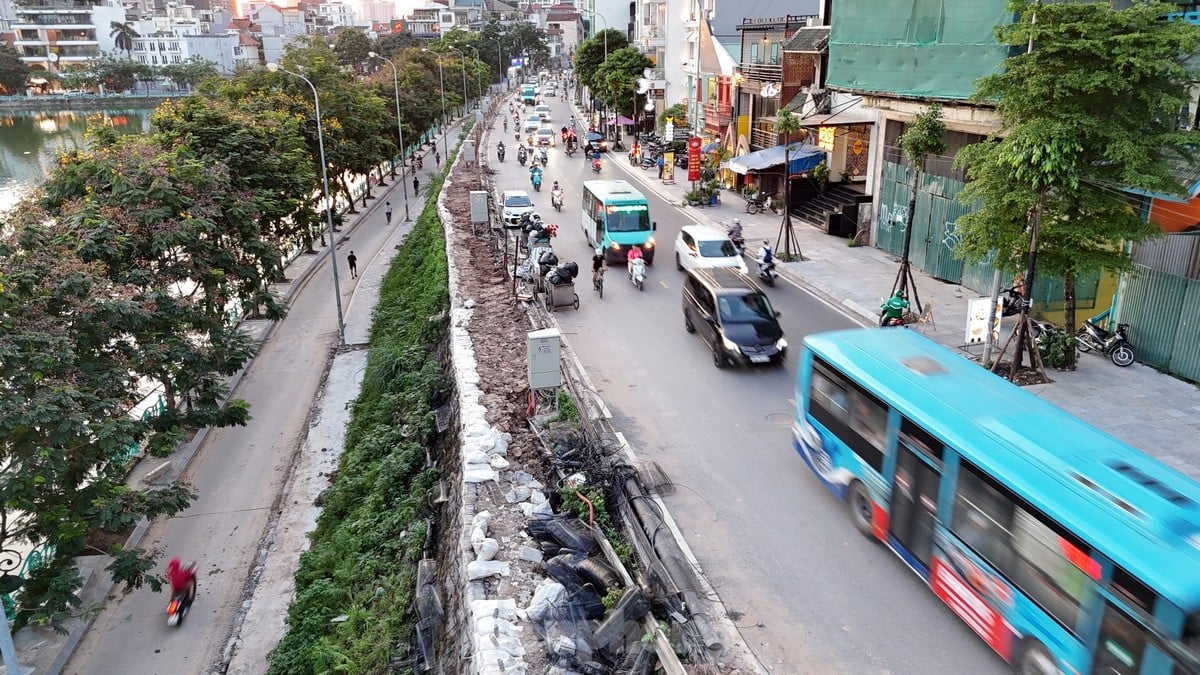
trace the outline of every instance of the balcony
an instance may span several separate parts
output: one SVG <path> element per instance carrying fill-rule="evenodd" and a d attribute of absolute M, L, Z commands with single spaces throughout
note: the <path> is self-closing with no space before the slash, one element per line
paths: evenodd
<path fill-rule="evenodd" d="M 783 69 L 781 64 L 744 62 L 738 65 L 743 75 L 746 79 L 762 82 L 781 82 L 783 78 Z"/>
<path fill-rule="evenodd" d="M 733 119 L 733 112 L 732 105 L 725 103 L 705 103 L 703 106 L 703 115 L 705 123 L 705 130 L 714 134 L 719 134 L 723 132 L 725 127 L 729 125 Z"/>
<path fill-rule="evenodd" d="M 752 150 L 759 150 L 774 147 L 780 144 L 778 139 L 779 135 L 773 129 L 751 128 L 750 146 Z"/>

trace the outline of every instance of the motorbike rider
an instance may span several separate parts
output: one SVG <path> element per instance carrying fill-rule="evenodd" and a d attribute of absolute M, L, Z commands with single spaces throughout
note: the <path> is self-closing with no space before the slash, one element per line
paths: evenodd
<path fill-rule="evenodd" d="M 904 288 L 899 288 L 894 293 L 881 307 L 881 315 L 880 326 L 898 325 L 902 325 L 904 315 L 909 307 L 909 301 L 905 298 Z"/>
<path fill-rule="evenodd" d="M 773 250 L 768 240 L 763 240 L 762 244 L 757 253 L 757 259 L 760 270 L 765 266 L 772 263 L 774 259 Z"/>
<path fill-rule="evenodd" d="M 506 151 L 505 145 L 503 141 L 499 141 L 497 145 L 497 152 L 500 157 L 503 157 Z"/>
<path fill-rule="evenodd" d="M 629 250 L 627 254 L 627 270 L 632 276 L 632 272 L 635 260 L 644 260 L 643 254 L 640 246 L 633 245 Z"/>
<path fill-rule="evenodd" d="M 507 118 L 506 118 L 503 123 L 503 129 L 505 133 L 508 131 L 508 123 Z"/>
<path fill-rule="evenodd" d="M 602 248 L 596 247 L 592 260 L 592 277 L 593 287 L 595 287 L 598 276 L 601 272 L 602 269 L 606 267 L 606 256 L 605 256 Z"/>
<path fill-rule="evenodd" d="M 167 578 L 171 586 L 172 597 L 183 595 L 182 607 L 187 608 L 195 598 L 196 590 L 196 577 L 195 570 L 196 566 L 194 562 L 185 567 L 179 557 L 173 557 L 169 562 L 167 572 Z"/>
<path fill-rule="evenodd" d="M 563 192 L 557 180 L 553 184 L 551 190 L 552 204 L 556 203 L 561 204 Z"/>
<path fill-rule="evenodd" d="M 730 239 L 736 246 L 740 248 L 744 246 L 744 238 L 742 230 L 742 225 L 739 218 L 734 218 L 733 223 L 729 228 L 727 232 Z"/>

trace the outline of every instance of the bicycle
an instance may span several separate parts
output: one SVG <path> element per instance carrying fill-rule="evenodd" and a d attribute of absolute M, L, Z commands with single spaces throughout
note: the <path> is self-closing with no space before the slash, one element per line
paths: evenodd
<path fill-rule="evenodd" d="M 594 276 L 593 287 L 594 292 L 598 293 L 599 298 L 603 299 L 603 288 L 604 284 L 603 279 L 606 268 L 603 267 L 597 271 Z"/>

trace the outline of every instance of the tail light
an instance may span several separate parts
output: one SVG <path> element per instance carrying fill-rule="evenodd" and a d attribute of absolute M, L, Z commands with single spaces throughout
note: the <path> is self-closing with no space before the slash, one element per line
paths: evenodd
<path fill-rule="evenodd" d="M 167 608 L 168 614 L 174 614 L 178 612 L 179 606 L 179 600 L 172 599 L 169 603 Z"/>

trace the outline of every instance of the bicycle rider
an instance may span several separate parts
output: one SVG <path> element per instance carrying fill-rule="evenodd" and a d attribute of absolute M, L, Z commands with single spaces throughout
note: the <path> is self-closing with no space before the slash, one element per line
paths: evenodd
<path fill-rule="evenodd" d="M 593 288 L 597 288 L 597 281 L 606 266 L 606 257 L 602 248 L 596 247 L 594 255 L 592 259 L 592 276 Z"/>

